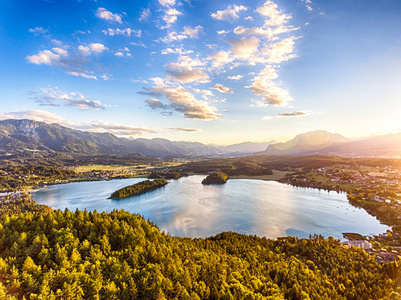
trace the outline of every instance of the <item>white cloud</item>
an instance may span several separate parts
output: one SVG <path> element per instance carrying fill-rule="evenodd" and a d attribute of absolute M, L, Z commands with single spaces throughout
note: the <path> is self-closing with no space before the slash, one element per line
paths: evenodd
<path fill-rule="evenodd" d="M 248 39 L 244 37 L 240 39 L 232 39 L 228 41 L 231 46 L 233 51 L 237 58 L 242 59 L 248 59 L 253 53 L 257 52 L 260 40 L 256 37 L 252 37 Z"/>
<path fill-rule="evenodd" d="M 170 69 L 165 72 L 169 75 L 169 78 L 173 77 L 172 78 L 178 81 L 189 83 L 205 83 L 210 81 L 209 75 L 205 73 L 202 69 L 197 68 L 193 67 L 202 63 L 196 60 L 192 60 L 187 57 L 180 57 L 181 61 L 177 63 L 171 63 L 166 66 Z"/>
<path fill-rule="evenodd" d="M 161 18 L 165 21 L 166 25 L 160 28 L 163 29 L 169 28 L 177 21 L 178 17 L 176 16 L 182 15 L 182 12 L 181 12 L 174 8 L 167 8 L 169 9 L 165 10 L 165 15 Z"/>
<path fill-rule="evenodd" d="M 242 6 L 234 5 L 230 5 L 224 10 L 219 10 L 215 13 L 213 13 L 212 12 L 211 17 L 216 20 L 221 20 L 230 21 L 235 20 L 239 18 L 239 12 L 248 10 L 247 9 L 247 7 L 240 5 Z"/>
<path fill-rule="evenodd" d="M 119 49 L 119 51 L 118 51 L 113 55 L 120 57 L 130 57 L 132 56 L 129 49 L 126 47 Z"/>
<path fill-rule="evenodd" d="M 266 28 L 258 27 L 247 28 L 243 26 L 239 26 L 234 29 L 234 33 L 238 35 L 246 35 L 244 36 L 258 35 L 267 37 L 269 39 L 276 39 L 276 36 L 296 30 L 300 29 L 299 27 L 295 28 L 291 26 L 283 26 L 273 27 L 275 28 L 270 27 Z"/>
<path fill-rule="evenodd" d="M 193 90 L 195 93 L 199 93 L 204 95 L 205 96 L 213 96 L 213 95 L 212 91 L 208 90 L 203 90 L 195 88 L 193 88 Z"/>
<path fill-rule="evenodd" d="M 236 76 L 231 76 L 227 77 L 228 79 L 233 80 L 239 80 L 244 77 L 241 75 L 234 75 Z"/>
<path fill-rule="evenodd" d="M 95 15 L 99 18 L 107 21 L 116 22 L 122 24 L 122 19 L 120 14 L 115 14 L 109 11 L 104 8 L 100 7 L 97 11 Z"/>
<path fill-rule="evenodd" d="M 81 45 L 74 51 L 70 52 L 63 48 L 56 47 L 49 50 L 45 50 L 39 51 L 39 53 L 35 55 L 27 56 L 28 62 L 39 65 L 43 64 L 45 65 L 54 66 L 58 67 L 62 69 L 67 73 L 74 76 L 80 76 L 85 78 L 98 79 L 92 72 L 87 69 L 88 59 L 91 54 L 99 54 L 108 49 L 103 44 L 97 43 L 93 43 L 85 46 Z"/>
<path fill-rule="evenodd" d="M 191 50 L 185 50 L 182 48 L 173 48 L 175 49 L 169 48 L 165 48 L 167 49 L 163 49 L 161 53 L 163 55 L 173 54 L 186 55 L 191 54 L 194 52 Z"/>
<path fill-rule="evenodd" d="M 183 40 L 188 38 L 188 36 L 186 35 L 181 34 L 177 34 L 177 32 L 172 31 L 168 33 L 166 37 L 160 39 L 161 41 L 165 43 L 169 43 L 173 41 L 178 41 Z"/>
<path fill-rule="evenodd" d="M 150 18 L 151 14 L 151 12 L 149 8 L 145 9 L 144 8 L 141 12 L 140 16 L 139 21 L 145 22 Z"/>
<path fill-rule="evenodd" d="M 146 48 L 148 47 L 144 44 L 142 43 L 144 42 L 132 42 L 129 44 L 140 47 Z"/>
<path fill-rule="evenodd" d="M 43 27 L 34 27 L 36 28 L 31 28 L 28 30 L 29 32 L 34 34 L 35 35 L 46 35 L 44 34 L 48 33 L 48 29 L 44 29 Z"/>
<path fill-rule="evenodd" d="M 203 27 L 199 25 L 193 28 L 189 26 L 184 26 L 184 30 L 183 33 L 191 38 L 198 38 L 200 33 L 204 32 L 203 31 Z"/>
<path fill-rule="evenodd" d="M 167 35 L 167 36 L 156 41 L 162 41 L 165 43 L 171 43 L 169 42 L 184 40 L 190 38 L 198 38 L 201 33 L 203 33 L 203 27 L 199 25 L 193 28 L 189 26 L 184 26 L 184 31 L 182 31 L 179 35 L 178 33 L 174 31 L 170 31 Z"/>
<path fill-rule="evenodd" d="M 249 21 L 253 21 L 254 20 L 252 16 L 247 16 L 249 17 L 245 17 L 244 19 Z"/>
<path fill-rule="evenodd" d="M 122 35 L 131 36 L 131 34 L 137 37 L 141 37 L 142 33 L 142 31 L 140 30 L 135 30 L 130 28 L 122 29 L 113 29 L 109 28 L 106 30 L 102 30 L 102 32 L 106 35 L 114 36 L 115 35 Z"/>
<path fill-rule="evenodd" d="M 249 87 L 257 96 L 262 96 L 266 105 L 282 106 L 286 106 L 292 98 L 287 91 L 279 87 L 274 81 L 278 76 L 276 70 L 272 66 L 268 65 L 253 79 L 253 84 Z"/>
<path fill-rule="evenodd" d="M 220 35 L 224 35 L 229 33 L 231 31 L 221 30 L 216 32 L 218 33 L 216 34 Z"/>
<path fill-rule="evenodd" d="M 88 56 L 95 53 L 96 54 L 97 54 L 101 53 L 109 48 L 106 47 L 100 43 L 92 43 L 84 47 L 83 45 L 78 46 L 78 49 L 83 56 Z"/>
<path fill-rule="evenodd" d="M 306 6 L 307 10 L 311 11 L 314 9 L 311 7 L 312 1 L 310 0 L 300 0 L 305 3 L 305 8 Z"/>
<path fill-rule="evenodd" d="M 159 0 L 159 3 L 163 6 L 174 6 L 175 4 L 175 0 Z"/>
<path fill-rule="evenodd" d="M 66 56 L 68 55 L 68 51 L 64 49 L 56 47 L 51 49 L 53 50 L 52 51 L 62 56 Z"/>
<path fill-rule="evenodd" d="M 296 57 L 296 55 L 292 54 L 294 50 L 294 46 L 295 42 L 293 41 L 297 38 L 293 37 L 289 37 L 289 38 L 284 39 L 272 45 L 267 47 L 262 50 L 263 55 L 267 56 L 268 57 L 267 62 L 272 63 L 278 64 L 284 61 L 287 61 L 291 59 Z"/>
<path fill-rule="evenodd" d="M 40 51 L 37 55 L 27 56 L 28 61 L 31 63 L 38 64 L 38 65 L 41 64 L 51 65 L 55 64 L 60 60 L 61 56 L 58 54 L 56 54 L 49 50 L 42 50 L 44 51 Z"/>
<path fill-rule="evenodd" d="M 216 84 L 211 88 L 214 89 L 222 93 L 231 93 L 234 91 L 231 88 L 223 86 L 222 84 Z"/>
<path fill-rule="evenodd" d="M 35 92 L 31 92 L 33 100 L 42 106 L 65 106 L 74 107 L 78 108 L 82 110 L 93 109 L 103 109 L 105 108 L 100 101 L 87 99 L 83 94 L 76 92 L 70 92 L 70 93 L 59 90 L 56 86 L 56 88 L 48 87 L 50 88 L 41 88 L 39 93 Z"/>
<path fill-rule="evenodd" d="M 36 121 L 41 122 L 50 123 L 50 124 L 54 123 L 65 124 L 66 120 L 60 116 L 46 111 L 40 110 L 28 110 L 26 111 L 14 112 L 4 113 L 0 113 L 0 120 L 15 119 L 27 119 Z"/>
<path fill-rule="evenodd" d="M 235 58 L 234 57 L 232 52 L 228 50 L 228 51 L 221 50 L 221 51 L 214 53 L 208 58 L 211 60 L 212 60 L 212 67 L 215 68 L 221 68 L 225 65 L 230 63 L 234 61 Z"/>
<path fill-rule="evenodd" d="M 153 109 L 161 109 L 165 111 L 176 111 L 184 114 L 186 118 L 195 119 L 207 120 L 221 118 L 220 114 L 216 113 L 216 108 L 209 105 L 208 102 L 196 99 L 194 95 L 188 90 L 179 85 L 171 86 L 161 78 L 152 78 L 155 84 L 153 87 L 144 89 L 150 94 L 156 94 L 160 96 L 165 96 L 169 100 L 170 104 L 166 105 L 155 99 L 151 101 L 147 100 L 147 104 Z"/>
<path fill-rule="evenodd" d="M 280 26 L 286 24 L 291 17 L 291 15 L 283 14 L 281 10 L 278 10 L 278 6 L 273 1 L 269 0 L 267 0 L 262 7 L 257 8 L 257 12 L 263 16 L 268 18 L 265 22 L 265 27 L 272 26 Z"/>

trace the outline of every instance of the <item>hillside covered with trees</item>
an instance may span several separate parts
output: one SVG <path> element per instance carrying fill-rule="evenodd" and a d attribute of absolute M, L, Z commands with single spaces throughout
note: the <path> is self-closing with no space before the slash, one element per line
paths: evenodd
<path fill-rule="evenodd" d="M 398 276 L 401 267 L 395 263 L 381 265 L 376 263 L 374 257 L 357 248 L 342 248 L 340 243 L 331 238 L 325 240 L 317 235 L 303 240 L 291 237 L 274 240 L 228 232 L 206 239 L 196 239 L 173 237 L 159 231 L 157 227 L 140 216 L 122 210 L 104 213 L 81 211 L 52 211 L 32 212 L 28 209 L 22 214 L 2 217 L 0 223 L 0 295 L 6 299 L 63 299 L 280 299 L 399 299 Z M 7 209 L 5 203 L 0 209 Z"/>

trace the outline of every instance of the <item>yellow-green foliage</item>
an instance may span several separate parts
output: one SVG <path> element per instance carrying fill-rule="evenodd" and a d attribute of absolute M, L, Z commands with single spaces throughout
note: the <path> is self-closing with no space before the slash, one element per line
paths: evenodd
<path fill-rule="evenodd" d="M 152 181 L 148 180 L 137 183 L 133 185 L 128 186 L 113 192 L 110 198 L 121 198 L 130 196 L 137 195 L 144 193 L 148 191 L 156 189 L 165 185 L 169 182 L 165 180 L 163 180 L 157 179 Z"/>
<path fill-rule="evenodd" d="M 202 184 L 223 184 L 227 182 L 228 176 L 226 173 L 222 172 L 214 172 L 206 177 L 202 182 Z"/>
<path fill-rule="evenodd" d="M 0 290 L 0 294 L 10 294 L 20 299 L 24 296 L 28 299 L 377 299 L 386 298 L 393 291 L 400 268 L 396 264 L 380 265 L 363 250 L 354 248 L 346 249 L 333 239 L 325 240 L 317 236 L 305 241 L 291 237 L 275 241 L 228 232 L 206 239 L 196 239 L 172 237 L 161 232 L 144 218 L 122 210 L 104 213 L 81 211 L 72 212 L 56 210 L 45 214 L 29 213 L 4 217 L 0 222 L 0 281 L 7 287 L 7 292 Z"/>

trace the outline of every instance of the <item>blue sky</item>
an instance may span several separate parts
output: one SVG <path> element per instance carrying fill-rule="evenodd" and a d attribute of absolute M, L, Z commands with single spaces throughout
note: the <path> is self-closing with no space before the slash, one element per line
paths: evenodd
<path fill-rule="evenodd" d="M 235 1 L 165 0 L 142 1 L 46 0 L 13 0 L 0 3 L 0 119 L 25 118 L 60 124 L 77 129 L 111 133 L 129 138 L 139 137 L 197 141 L 205 143 L 227 144 L 248 141 L 286 140 L 299 133 L 319 129 L 335 132 L 351 137 L 399 132 L 401 128 L 401 1 L 346 0 L 332 1 L 315 0 Z"/>

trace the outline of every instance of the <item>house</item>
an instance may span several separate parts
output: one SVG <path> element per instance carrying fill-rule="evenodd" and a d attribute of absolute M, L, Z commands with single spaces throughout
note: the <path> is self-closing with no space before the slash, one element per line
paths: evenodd
<path fill-rule="evenodd" d="M 352 240 L 344 242 L 343 241 L 343 245 L 347 247 L 356 247 L 363 248 L 365 250 L 371 250 L 373 248 L 371 243 L 367 241 L 363 240 Z"/>

